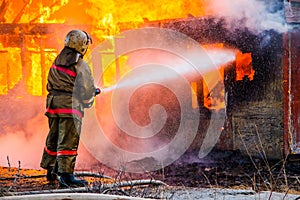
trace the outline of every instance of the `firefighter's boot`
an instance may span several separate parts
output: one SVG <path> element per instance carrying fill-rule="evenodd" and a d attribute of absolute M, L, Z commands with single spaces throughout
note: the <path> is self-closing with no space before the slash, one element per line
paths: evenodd
<path fill-rule="evenodd" d="M 76 179 L 76 177 L 72 174 L 74 173 L 62 173 L 59 179 L 60 186 L 62 187 L 79 186 L 85 186 L 88 182 L 85 180 Z"/>
<path fill-rule="evenodd" d="M 57 180 L 57 176 L 56 173 L 54 173 L 52 168 L 48 169 L 47 172 L 46 177 L 47 181 L 52 182 L 56 180 Z"/>

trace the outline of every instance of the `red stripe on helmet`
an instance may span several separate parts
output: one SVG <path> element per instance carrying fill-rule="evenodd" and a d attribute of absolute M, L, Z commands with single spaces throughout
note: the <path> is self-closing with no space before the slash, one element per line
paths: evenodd
<path fill-rule="evenodd" d="M 64 108 L 52 109 L 48 108 L 47 111 L 48 113 L 53 114 L 73 114 L 77 115 L 81 118 L 83 117 L 82 113 L 79 111 L 75 109 L 68 108 Z"/>
<path fill-rule="evenodd" d="M 76 77 L 76 73 L 74 71 L 61 67 L 54 65 L 52 65 L 51 68 L 58 70 L 67 74 L 73 77 Z"/>

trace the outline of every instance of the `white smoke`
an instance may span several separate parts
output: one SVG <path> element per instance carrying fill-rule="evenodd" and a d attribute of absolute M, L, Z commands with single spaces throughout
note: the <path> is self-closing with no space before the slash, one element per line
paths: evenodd
<path fill-rule="evenodd" d="M 40 163 L 47 135 L 49 131 L 47 117 L 44 115 L 45 111 L 45 97 L 35 97 L 27 94 L 25 89 L 17 85 L 8 95 L 0 95 L 0 166 L 9 167 L 18 167 L 20 162 L 20 168 L 40 169 Z M 79 146 L 79 156 L 77 160 L 77 168 L 82 163 L 87 163 L 90 158 L 81 144 Z"/>
<path fill-rule="evenodd" d="M 254 33 L 259 33 L 263 31 L 270 30 L 274 30 L 281 33 L 287 31 L 287 26 L 285 20 L 283 5 L 280 5 L 280 2 L 275 0 L 213 0 L 204 0 L 205 4 L 206 13 L 224 18 L 230 27 L 228 27 L 230 30 L 247 28 L 250 31 Z"/>

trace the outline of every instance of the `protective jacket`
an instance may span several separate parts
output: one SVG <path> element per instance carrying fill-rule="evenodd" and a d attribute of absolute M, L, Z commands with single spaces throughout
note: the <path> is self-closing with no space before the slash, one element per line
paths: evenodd
<path fill-rule="evenodd" d="M 46 105 L 47 109 L 46 114 L 49 117 L 73 117 L 81 120 L 84 115 L 84 109 L 85 105 L 82 100 L 88 100 L 92 101 L 95 94 L 96 87 L 94 85 L 94 81 L 91 75 L 91 71 L 89 67 L 85 61 L 84 61 L 79 53 L 67 47 L 65 47 L 57 57 L 54 62 L 49 71 L 48 78 L 47 89 L 49 93 L 47 97 Z"/>

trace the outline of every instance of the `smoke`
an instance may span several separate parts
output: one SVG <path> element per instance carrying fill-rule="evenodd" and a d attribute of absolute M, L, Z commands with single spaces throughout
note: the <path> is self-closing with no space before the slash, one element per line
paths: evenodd
<path fill-rule="evenodd" d="M 8 162 L 13 167 L 18 167 L 18 161 L 20 161 L 20 166 L 23 168 L 33 168 L 37 169 L 38 168 L 42 153 L 44 139 L 43 138 L 44 134 L 40 135 L 36 134 L 28 137 L 26 136 L 26 132 L 19 130 L 13 130 L 9 133 L 1 134 L 0 137 L 0 166 L 8 166 Z M 29 123 L 34 121 L 28 121 Z M 35 128 L 40 128 L 39 126 Z"/>
<path fill-rule="evenodd" d="M 169 164 L 183 154 L 193 140 L 198 128 L 199 115 L 192 106 L 192 90 L 190 82 L 197 82 L 202 76 L 209 89 L 214 88 L 220 79 L 220 75 L 216 68 L 221 65 L 235 60 L 236 50 L 232 49 L 207 47 L 203 48 L 195 41 L 182 34 L 174 31 L 151 28 L 125 32 L 120 37 L 125 40 L 118 40 L 116 44 L 119 48 L 116 57 L 120 54 L 127 57 L 126 63 L 119 62 L 120 70 L 127 67 L 129 71 L 123 71 L 118 77 L 114 77 L 116 84 L 102 90 L 102 94 L 97 97 L 95 111 L 86 113 L 85 118 L 83 138 L 87 148 L 95 158 L 113 168 L 117 169 L 122 162 L 127 164 L 133 162 L 140 163 L 132 167 L 127 166 L 127 170 L 133 172 L 145 171 L 143 169 L 137 169 L 137 165 L 144 167 L 148 170 L 158 169 L 162 165 L 156 166 L 155 162 L 147 163 L 148 159 L 154 159 L 159 163 Z M 100 65 L 94 69 L 105 69 L 99 73 L 94 73 L 96 78 L 102 76 L 100 84 L 109 85 L 106 77 L 102 77 L 113 65 L 109 64 L 104 65 Z M 98 63 L 93 60 L 102 49 L 106 49 L 105 42 L 92 52 L 96 54 L 90 57 L 93 64 Z M 216 75 L 211 80 L 207 77 L 212 71 Z"/>
<path fill-rule="evenodd" d="M 205 5 L 206 13 L 223 18 L 227 21 L 229 30 L 242 29 L 240 30 L 247 29 L 255 34 L 268 30 L 274 30 L 281 33 L 287 31 L 287 26 L 285 22 L 283 5 L 279 1 L 273 0 L 266 1 L 260 0 L 204 0 L 206 2 Z"/>
<path fill-rule="evenodd" d="M 8 95 L 4 95 L 0 96 L 0 166 L 10 167 L 18 167 L 20 162 L 20 168 L 40 169 L 40 163 L 46 138 L 48 131 L 48 126 L 47 117 L 44 115 L 45 111 L 45 97 L 37 97 L 29 95 L 20 82 L 14 89 L 10 91 Z M 78 166 L 82 163 L 86 163 L 87 159 L 91 159 L 80 144 Z"/>
<path fill-rule="evenodd" d="M 7 95 L 0 96 L 0 113 L 1 111 L 0 120 L 0 166 L 8 166 L 8 161 L 14 167 L 18 167 L 18 161 L 20 161 L 21 167 L 36 168 L 38 167 L 44 143 L 44 138 L 47 131 L 47 123 L 43 112 L 44 108 L 43 102 L 41 98 L 28 95 L 20 83 Z"/>

